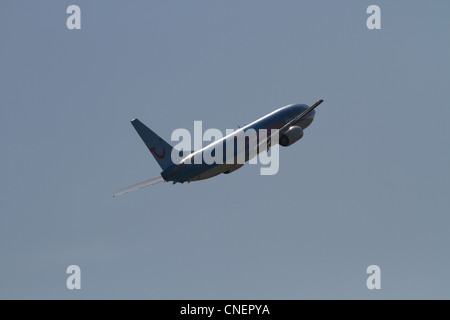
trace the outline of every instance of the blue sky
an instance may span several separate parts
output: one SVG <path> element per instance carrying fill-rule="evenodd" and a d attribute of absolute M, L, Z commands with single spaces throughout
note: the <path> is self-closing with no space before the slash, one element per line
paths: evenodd
<path fill-rule="evenodd" d="M 448 90 L 450 86 L 449 1 L 211 1 L 75 1 L 3 1 L 0 5 L 0 86 L 1 201 L 0 206 L 0 298 L 5 299 L 346 299 L 449 299 L 450 288 L 449 266 L 450 160 Z M 233 129 L 292 102 L 311 104 L 322 97 L 324 101 L 301 141 L 288 148 L 280 148 L 280 170 L 275 176 L 260 176 L 258 165 L 248 165 L 231 174 L 187 185 L 162 184 L 113 199 L 115 189 L 159 174 L 160 169 L 128 121 L 137 117 L 168 141 L 174 128 L 192 129 L 194 120 L 203 120 L 203 128 Z M 81 30 L 66 29 L 66 8 L 73 3 L 81 7 Z M 366 29 L 366 8 L 373 3 L 381 7 L 381 30 Z M 366 268 L 373 263 L 381 267 L 381 290 L 366 289 Z M 81 290 L 66 289 L 66 268 L 73 264 L 81 266 Z"/>

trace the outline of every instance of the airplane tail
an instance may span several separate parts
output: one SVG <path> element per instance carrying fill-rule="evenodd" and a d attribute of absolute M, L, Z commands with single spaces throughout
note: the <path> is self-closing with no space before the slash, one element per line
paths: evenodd
<path fill-rule="evenodd" d="M 131 123 L 135 129 L 162 169 L 163 171 L 170 166 L 174 165 L 171 159 L 171 155 L 173 147 L 165 141 L 150 129 L 137 119 L 132 119 Z"/>

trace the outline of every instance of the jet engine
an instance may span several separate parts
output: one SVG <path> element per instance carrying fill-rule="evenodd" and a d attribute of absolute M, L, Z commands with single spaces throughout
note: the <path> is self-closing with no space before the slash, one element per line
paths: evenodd
<path fill-rule="evenodd" d="M 291 145 L 303 137 L 303 130 L 301 127 L 297 126 L 291 126 L 284 134 L 280 136 L 279 140 L 279 144 L 284 147 L 286 147 Z"/>

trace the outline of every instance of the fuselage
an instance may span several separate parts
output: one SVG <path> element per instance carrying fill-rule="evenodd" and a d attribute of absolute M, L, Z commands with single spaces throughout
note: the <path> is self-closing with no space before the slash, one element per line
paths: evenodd
<path fill-rule="evenodd" d="M 256 136 L 257 144 L 261 143 L 259 134 L 263 128 L 267 130 L 267 138 L 270 138 L 274 130 L 282 128 L 290 121 L 297 117 L 309 107 L 304 104 L 291 104 L 278 109 L 220 139 L 194 152 L 183 158 L 181 162 L 183 165 L 178 167 L 177 170 L 173 170 L 174 166 L 168 168 L 160 173 L 164 180 L 182 183 L 207 179 L 223 173 L 229 173 L 242 167 L 243 163 L 235 160 L 240 156 L 239 152 L 245 152 L 245 162 L 262 151 L 261 148 L 256 148 L 253 153 L 248 142 L 243 146 L 241 151 L 234 141 L 252 131 L 256 132 Z M 221 163 L 207 163 L 203 161 L 199 163 L 194 159 L 203 159 L 206 154 L 210 155 L 221 146 L 225 151 L 231 144 L 233 149 L 229 153 L 223 152 Z M 290 125 L 300 127 L 305 130 L 314 119 L 315 113 L 313 109 L 308 115 L 299 121 Z M 271 141 L 272 146 L 279 141 Z M 233 159 L 235 161 L 230 161 L 230 154 Z"/>

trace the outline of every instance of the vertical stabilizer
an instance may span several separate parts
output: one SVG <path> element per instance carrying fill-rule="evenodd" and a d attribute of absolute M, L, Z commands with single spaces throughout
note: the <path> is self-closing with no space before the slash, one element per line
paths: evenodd
<path fill-rule="evenodd" d="M 163 170 L 174 164 L 171 159 L 171 155 L 173 147 L 165 141 L 150 129 L 137 119 L 132 119 L 131 123 L 139 135 L 162 169 Z"/>

